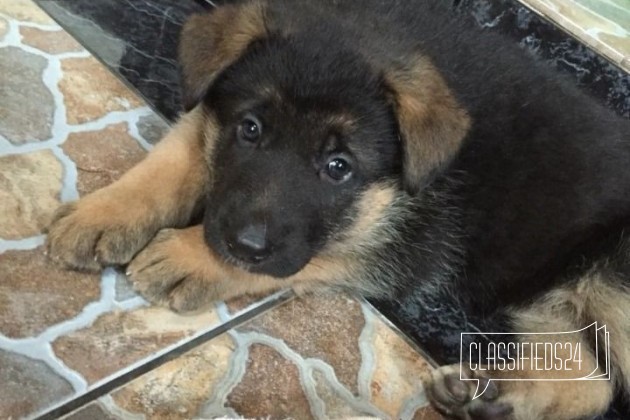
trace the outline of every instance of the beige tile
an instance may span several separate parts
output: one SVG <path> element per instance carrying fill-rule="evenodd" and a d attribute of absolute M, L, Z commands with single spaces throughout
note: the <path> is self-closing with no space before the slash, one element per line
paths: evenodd
<path fill-rule="evenodd" d="M 127 312 L 118 312 L 108 313 L 97 319 L 92 326 L 69 334 L 58 339 L 53 344 L 53 349 L 58 357 L 70 368 L 82 374 L 90 384 L 110 375 L 150 355 L 191 335 L 219 323 L 215 313 L 209 312 L 195 316 L 180 316 L 164 308 L 149 307 Z"/>
<path fill-rule="evenodd" d="M 421 357 L 397 334 L 382 322 L 376 322 L 375 331 L 372 341 L 374 351 L 375 369 L 370 384 L 371 398 L 375 405 L 393 418 L 397 416 L 404 402 L 415 396 L 423 393 L 422 378 L 430 373 L 430 365 Z"/>
<path fill-rule="evenodd" d="M 620 52 L 624 59 L 630 59 L 630 27 L 627 36 L 621 36 L 602 32 L 598 34 L 597 38 L 602 42 L 610 47 L 616 51 Z M 630 70 L 630 68 L 627 69 Z"/>
<path fill-rule="evenodd" d="M 78 176 L 77 183 L 77 188 L 81 196 L 112 183 L 134 166 L 146 155 L 146 151 L 140 147 L 137 141 L 129 135 L 127 122 L 110 125 L 101 130 L 95 131 L 88 131 L 70 134 L 62 147 L 64 151 L 76 164 Z"/>
<path fill-rule="evenodd" d="M 33 2 L 30 0 L 0 0 L 0 12 L 13 18 L 19 21 L 36 23 L 40 24 L 51 25 L 55 24 L 53 20 Z"/>
<path fill-rule="evenodd" d="M 93 57 L 85 58 L 69 58 L 62 60 L 61 64 L 63 75 L 58 87 L 64 96 L 68 124 L 78 124 L 95 120 L 113 111 L 123 111 L 132 109 L 143 105 L 140 99 Z"/>
<path fill-rule="evenodd" d="M 188 419 L 194 417 L 208 398 L 214 391 L 217 383 L 227 374 L 230 358 L 235 346 L 232 340 L 226 334 L 214 339 L 210 345 L 206 345 L 190 352 L 157 370 L 149 373 L 113 394 L 114 401 L 128 412 L 142 414 L 149 419 Z"/>
<path fill-rule="evenodd" d="M 62 166 L 51 151 L 43 151 L 26 154 L 0 157 L 0 215 L 0 239 L 18 239 L 40 234 L 42 230 L 48 223 L 52 214 L 60 202 L 59 197 L 62 186 Z"/>
<path fill-rule="evenodd" d="M 83 51 L 83 47 L 73 38 L 66 32 L 62 30 L 56 30 L 52 31 L 38 29 L 40 28 L 22 26 L 19 30 L 23 44 L 36 48 L 44 52 L 52 54 L 58 54 L 68 52 L 72 52 Z"/>

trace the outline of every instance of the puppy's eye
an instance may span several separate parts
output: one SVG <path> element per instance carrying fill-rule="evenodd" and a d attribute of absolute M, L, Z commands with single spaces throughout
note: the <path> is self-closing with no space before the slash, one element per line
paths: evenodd
<path fill-rule="evenodd" d="M 336 156 L 338 157 L 334 157 L 328 161 L 324 169 L 327 176 L 330 180 L 337 184 L 342 183 L 348 180 L 352 175 L 352 167 L 348 160 L 342 157 Z"/>
<path fill-rule="evenodd" d="M 242 120 L 237 129 L 237 133 L 239 140 L 250 143 L 256 143 L 259 139 L 262 133 L 262 126 L 259 120 L 255 116 L 249 115 Z"/>

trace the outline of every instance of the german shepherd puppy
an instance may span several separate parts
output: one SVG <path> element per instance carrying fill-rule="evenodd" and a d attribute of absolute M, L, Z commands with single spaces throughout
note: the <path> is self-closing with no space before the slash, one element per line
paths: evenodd
<path fill-rule="evenodd" d="M 454 14 L 445 0 L 253 0 L 220 6 L 210 13 L 192 17 L 182 31 L 180 46 L 186 113 L 148 157 L 118 181 L 58 210 L 48 233 L 49 256 L 72 268 L 94 270 L 106 265 L 128 265 L 128 274 L 142 296 L 178 311 L 196 310 L 214 300 L 290 287 L 301 292 L 327 287 L 394 299 L 412 288 L 428 295 L 443 289 L 456 296 L 467 313 L 484 316 L 499 313 L 511 333 L 574 331 L 596 321 L 607 326 L 611 339 L 612 381 L 536 381 L 545 373 L 533 368 L 518 371 L 518 382 L 491 382 L 482 398 L 472 398 L 471 382 L 460 380 L 460 366 L 442 366 L 428 379 L 427 388 L 434 404 L 444 413 L 460 418 L 567 419 L 589 417 L 605 411 L 615 394 L 627 396 L 630 391 L 630 249 L 624 233 L 630 217 L 630 121 L 617 118 L 506 39 L 477 29 L 471 20 Z M 592 337 L 582 333 L 581 363 L 567 368 L 604 372 L 589 344 Z M 501 379 L 505 373 L 488 364 L 486 371 L 463 369 L 462 378 Z M 536 343 L 553 343 L 557 336 L 548 333 Z M 204 223 L 187 227 L 201 214 Z"/>

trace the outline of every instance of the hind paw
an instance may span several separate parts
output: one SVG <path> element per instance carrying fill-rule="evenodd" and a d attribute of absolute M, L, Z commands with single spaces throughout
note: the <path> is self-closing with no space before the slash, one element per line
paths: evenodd
<path fill-rule="evenodd" d="M 460 380 L 460 365 L 449 365 L 438 368 L 432 373 L 431 380 L 427 387 L 428 393 L 432 403 L 441 413 L 448 417 L 466 420 L 506 420 L 512 418 L 513 408 L 511 404 L 501 399 L 499 386 L 496 381 L 491 381 L 486 377 L 482 377 L 478 371 L 473 371 L 463 366 Z M 478 382 L 470 379 L 478 379 L 480 389 L 487 387 L 486 391 L 477 398 L 473 399 Z"/>

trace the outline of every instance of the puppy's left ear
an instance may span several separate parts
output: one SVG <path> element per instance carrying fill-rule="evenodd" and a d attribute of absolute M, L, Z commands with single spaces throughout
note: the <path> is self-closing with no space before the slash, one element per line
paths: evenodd
<path fill-rule="evenodd" d="M 187 21 L 182 30 L 179 41 L 179 59 L 182 71 L 183 99 L 184 107 L 187 112 L 198 104 L 207 90 L 222 70 L 237 60 L 254 40 L 264 38 L 267 34 L 265 22 L 265 5 L 259 0 L 219 6 L 209 13 L 194 15 Z"/>
<path fill-rule="evenodd" d="M 471 124 L 470 118 L 451 93 L 445 81 L 428 59 L 422 57 L 407 62 L 400 67 L 385 71 L 385 79 L 391 93 L 403 144 L 403 179 L 405 187 L 412 194 L 417 192 L 439 172 L 456 155 Z"/>

